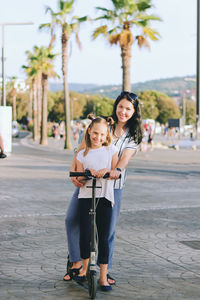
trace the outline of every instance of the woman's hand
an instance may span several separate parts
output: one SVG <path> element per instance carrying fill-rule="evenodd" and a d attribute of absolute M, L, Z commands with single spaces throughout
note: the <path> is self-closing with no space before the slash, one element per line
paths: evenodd
<path fill-rule="evenodd" d="M 80 188 L 81 187 L 85 184 L 84 183 L 79 181 L 77 178 L 78 177 L 72 177 L 72 182 L 75 186 Z"/>
<path fill-rule="evenodd" d="M 109 172 L 110 171 L 106 168 L 96 171 L 96 177 L 98 178 L 102 178 L 105 174 Z"/>
<path fill-rule="evenodd" d="M 121 173 L 120 171 L 116 170 L 111 170 L 110 173 L 109 179 L 116 179 L 114 180 L 118 179 Z"/>
<path fill-rule="evenodd" d="M 79 188 L 83 186 L 85 184 L 81 182 L 78 180 L 78 177 L 71 177 L 72 182 L 75 186 Z M 70 172 L 76 172 L 77 171 L 75 162 L 75 160 L 73 165 L 72 163 L 72 166 L 70 170 Z"/>

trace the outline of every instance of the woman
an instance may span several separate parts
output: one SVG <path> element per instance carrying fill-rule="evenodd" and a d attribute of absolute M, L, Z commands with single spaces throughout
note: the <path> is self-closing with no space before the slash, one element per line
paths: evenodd
<path fill-rule="evenodd" d="M 115 179 L 114 190 L 114 199 L 115 203 L 112 210 L 111 223 L 109 235 L 109 252 L 108 269 L 110 269 L 112 265 L 112 261 L 114 246 L 114 242 L 115 230 L 120 210 L 122 195 L 122 189 L 125 182 L 126 172 L 126 168 L 132 156 L 135 155 L 142 140 L 143 135 L 140 109 L 139 102 L 136 94 L 123 91 L 117 98 L 114 104 L 112 117 L 115 122 L 113 126 L 111 126 L 111 134 L 112 142 L 118 149 L 119 153 L 118 155 L 119 159 L 115 170 L 110 171 L 110 178 Z M 78 275 L 81 268 L 81 263 L 79 241 L 80 234 L 79 221 L 79 215 L 78 196 L 79 188 L 83 185 L 74 177 L 73 182 L 77 188 L 73 196 L 68 209 L 65 221 L 68 242 L 68 246 L 70 261 L 74 263 L 69 273 L 65 274 L 63 279 L 67 281 L 71 280 L 74 275 Z M 76 158 L 74 158 L 70 172 L 76 170 Z M 109 284 L 114 284 L 115 280 L 108 274 L 108 280 Z M 84 148 L 84 142 L 79 149 L 80 150 Z M 118 178 L 121 173 L 121 177 L 119 180 Z"/>

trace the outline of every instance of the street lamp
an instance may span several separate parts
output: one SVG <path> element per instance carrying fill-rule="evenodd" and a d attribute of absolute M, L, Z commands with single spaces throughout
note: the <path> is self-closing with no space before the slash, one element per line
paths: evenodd
<path fill-rule="evenodd" d="M 0 24 L 2 27 L 2 100 L 3 106 L 6 106 L 6 92 L 5 75 L 5 57 L 4 40 L 4 28 L 5 26 L 16 25 L 32 25 L 35 23 L 31 22 L 12 22 L 10 23 L 0 23 Z"/>
<path fill-rule="evenodd" d="M 197 59 L 196 82 L 196 139 L 198 139 L 198 129 L 199 115 L 199 111 L 200 93 L 200 18 L 200 0 L 197 0 Z"/>

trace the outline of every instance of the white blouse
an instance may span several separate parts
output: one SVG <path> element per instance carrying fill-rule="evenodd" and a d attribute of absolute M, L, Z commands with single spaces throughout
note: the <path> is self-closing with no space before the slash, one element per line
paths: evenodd
<path fill-rule="evenodd" d="M 114 138 L 112 133 L 111 131 L 112 144 L 116 146 L 119 152 L 118 153 L 119 160 L 121 158 L 122 154 L 123 151 L 127 149 L 132 149 L 136 150 L 135 154 L 134 155 L 136 154 L 139 148 L 139 145 L 136 144 L 133 138 L 129 136 L 129 130 L 127 127 L 127 129 L 121 137 L 116 140 Z M 121 178 L 117 180 L 115 180 L 114 187 L 114 189 L 121 189 L 123 188 L 125 184 L 126 174 L 126 170 L 127 169 L 123 170 L 121 174 Z"/>

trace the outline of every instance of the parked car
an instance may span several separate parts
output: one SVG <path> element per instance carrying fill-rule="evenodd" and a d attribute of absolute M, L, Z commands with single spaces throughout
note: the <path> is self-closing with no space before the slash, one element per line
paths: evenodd
<path fill-rule="evenodd" d="M 18 137 L 19 133 L 18 125 L 17 121 L 13 121 L 12 124 L 12 137 Z"/>

